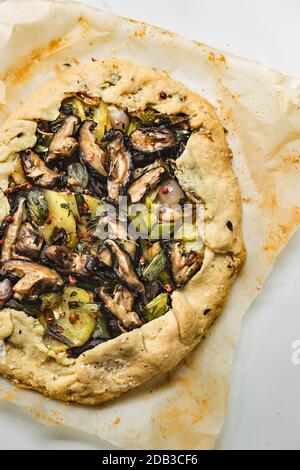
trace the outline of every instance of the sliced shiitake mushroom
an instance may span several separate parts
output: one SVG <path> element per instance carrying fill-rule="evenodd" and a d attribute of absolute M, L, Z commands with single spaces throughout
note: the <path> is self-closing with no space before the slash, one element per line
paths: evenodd
<path fill-rule="evenodd" d="M 124 248 L 130 255 L 134 261 L 137 249 L 137 242 L 131 238 L 127 231 L 127 227 L 126 224 L 118 219 L 116 221 L 115 217 L 111 217 L 107 214 L 100 218 L 97 222 L 97 227 L 93 234 L 93 236 L 100 239 L 104 239 L 108 238 L 118 240 Z M 98 257 L 101 257 L 100 261 L 109 266 L 112 266 L 111 255 L 107 247 L 101 246 L 98 251 Z"/>
<path fill-rule="evenodd" d="M 27 222 L 21 226 L 17 239 L 15 247 L 15 251 L 20 255 L 34 259 L 37 259 L 41 251 L 43 242 L 43 238 L 37 229 Z"/>
<path fill-rule="evenodd" d="M 144 197 L 147 192 L 156 188 L 163 179 L 167 176 L 167 172 L 165 168 L 161 166 L 159 166 L 148 171 L 141 176 L 133 182 L 130 186 L 128 190 L 128 194 L 130 197 L 132 203 L 137 203 Z"/>
<path fill-rule="evenodd" d="M 117 203 L 120 196 L 124 194 L 129 184 L 133 169 L 131 154 L 127 149 L 124 142 L 124 138 L 121 132 L 115 131 L 112 138 L 109 143 L 107 148 L 109 160 L 109 173 L 107 186 L 108 194 L 110 201 L 114 203 Z"/>
<path fill-rule="evenodd" d="M 102 246 L 98 249 L 97 254 L 97 256 L 101 264 L 102 264 L 108 267 L 112 267 L 113 265 L 112 256 L 111 252 L 108 247 Z"/>
<path fill-rule="evenodd" d="M 104 242 L 104 246 L 108 247 L 112 253 L 114 270 L 117 276 L 123 284 L 124 284 L 131 290 L 139 294 L 144 294 L 145 290 L 144 286 L 139 279 L 137 274 L 134 268 L 132 259 L 128 252 L 123 249 L 117 241 L 108 239 Z"/>
<path fill-rule="evenodd" d="M 71 115 L 64 118 L 62 125 L 59 130 L 55 133 L 53 138 L 50 144 L 47 156 L 45 161 L 49 162 L 53 161 L 59 158 L 63 158 L 70 157 L 74 154 L 79 145 L 77 141 L 73 136 L 76 127 L 79 123 L 79 118 L 75 116 Z"/>
<path fill-rule="evenodd" d="M 137 242 L 131 239 L 128 233 L 127 228 L 125 224 L 119 220 L 115 220 L 109 217 L 108 220 L 108 228 L 109 238 L 118 240 L 127 253 L 128 252 L 134 262 L 137 249 Z"/>
<path fill-rule="evenodd" d="M 87 276 L 94 272 L 98 266 L 98 260 L 97 256 L 85 254 L 81 256 L 71 250 L 65 246 L 59 245 L 54 245 L 46 248 L 44 252 L 45 255 L 48 260 L 55 265 L 56 269 L 64 273 L 73 273 L 84 276 Z"/>
<path fill-rule="evenodd" d="M 202 254 L 194 251 L 187 252 L 184 247 L 183 243 L 180 241 L 170 241 L 165 246 L 165 252 L 167 256 L 169 263 L 169 268 L 171 276 L 176 287 L 181 287 L 185 285 L 191 277 L 195 275 L 199 271 L 201 267 L 203 262 L 203 258 Z"/>
<path fill-rule="evenodd" d="M 73 95 L 85 104 L 85 105 L 93 107 L 99 106 L 100 102 L 100 99 L 97 97 L 93 97 L 86 94 L 82 92 L 78 92 Z"/>
<path fill-rule="evenodd" d="M 176 139 L 174 133 L 170 130 L 166 128 L 154 128 L 140 128 L 131 133 L 129 138 L 131 146 L 134 152 L 134 160 L 137 166 L 143 166 L 148 164 L 159 156 L 163 156 L 173 151 L 176 145 Z"/>
<path fill-rule="evenodd" d="M 11 260 L 3 264 L 2 270 L 10 275 L 20 278 L 13 287 L 14 297 L 21 299 L 25 295 L 32 300 L 36 299 L 41 292 L 45 290 L 59 290 L 63 285 L 63 278 L 54 270 L 40 264 L 17 260 Z"/>
<path fill-rule="evenodd" d="M 98 176 L 105 177 L 107 176 L 106 163 L 106 155 L 104 151 L 97 145 L 96 140 L 96 136 L 94 131 L 97 126 L 97 122 L 90 120 L 85 120 L 81 125 L 78 132 L 79 138 L 79 142 L 83 160 L 94 170 Z"/>
<path fill-rule="evenodd" d="M 47 167 L 43 160 L 31 149 L 28 149 L 21 154 L 21 158 L 24 172 L 29 180 L 33 182 L 38 186 L 45 188 L 53 188 L 59 181 L 61 177 L 60 173 L 51 169 Z"/>
<path fill-rule="evenodd" d="M 79 193 L 83 192 L 86 188 L 88 184 L 89 176 L 85 166 L 79 162 L 75 162 L 70 165 L 68 165 L 67 174 L 68 172 L 68 187 L 72 189 L 73 192 Z"/>
<path fill-rule="evenodd" d="M 99 296 L 101 299 L 105 307 L 116 317 L 120 320 L 125 327 L 129 329 L 141 326 L 142 322 L 136 312 L 133 311 L 134 299 L 135 301 L 134 295 L 127 289 L 121 285 L 117 285 L 114 290 L 112 296 L 107 292 L 104 287 L 101 287 L 98 292 Z"/>
<path fill-rule="evenodd" d="M 15 242 L 16 242 L 21 226 L 25 217 L 25 198 L 21 198 L 19 202 L 18 208 L 14 213 L 10 215 L 11 219 L 7 224 L 4 232 L 3 243 L 1 253 L 1 259 L 0 257 L 1 262 L 6 262 L 11 258 Z"/>

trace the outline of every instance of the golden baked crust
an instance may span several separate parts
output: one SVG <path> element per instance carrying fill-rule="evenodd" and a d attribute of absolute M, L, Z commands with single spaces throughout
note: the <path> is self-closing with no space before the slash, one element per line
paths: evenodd
<path fill-rule="evenodd" d="M 146 324 L 140 328 L 121 335 L 86 352 L 77 359 L 66 358 L 65 353 L 55 353 L 47 349 L 42 342 L 43 329 L 38 321 L 22 312 L 5 308 L 0 314 L 0 340 L 5 340 L 6 352 L 5 364 L 0 364 L 0 374 L 11 379 L 16 383 L 37 390 L 50 397 L 66 401 L 95 405 L 115 397 L 144 382 L 160 372 L 166 372 L 175 366 L 201 341 L 210 326 L 221 311 L 245 257 L 245 249 L 242 236 L 242 213 L 240 189 L 231 165 L 231 154 L 226 141 L 223 128 L 213 107 L 204 99 L 170 78 L 166 72 L 143 67 L 118 59 L 111 59 L 74 67 L 43 85 L 4 123 L 0 130 L 0 184 L 3 190 L 8 187 L 8 177 L 12 170 L 19 152 L 33 146 L 35 142 L 36 120 L 55 120 L 59 113 L 59 107 L 66 93 L 81 92 L 102 98 L 105 102 L 114 104 L 132 111 L 150 106 L 158 111 L 175 114 L 184 112 L 191 117 L 191 126 L 195 131 L 190 138 L 183 153 L 177 161 L 177 177 L 182 187 L 191 198 L 205 202 L 205 252 L 203 267 L 184 287 L 175 291 L 172 296 L 172 308 L 165 315 Z M 5 196 L 1 196 L 0 219 L 6 215 L 8 206 Z M 163 101 L 159 95 L 162 90 L 169 96 Z M 232 224 L 232 231 L 226 226 L 229 220 Z"/>

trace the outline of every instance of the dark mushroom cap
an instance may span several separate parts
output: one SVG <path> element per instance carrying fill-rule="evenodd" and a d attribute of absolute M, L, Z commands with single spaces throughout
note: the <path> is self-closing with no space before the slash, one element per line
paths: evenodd
<path fill-rule="evenodd" d="M 128 194 L 130 197 L 132 203 L 138 203 L 145 195 L 149 191 L 156 188 L 160 183 L 167 176 L 167 172 L 165 168 L 161 166 L 149 170 L 133 182 L 130 186 L 128 190 Z"/>
<path fill-rule="evenodd" d="M 0 257 L 1 262 L 6 262 L 11 258 L 14 245 L 16 241 L 23 221 L 25 216 L 25 198 L 21 198 L 18 206 L 16 210 L 12 215 L 12 222 L 7 224 L 4 231 L 3 242 L 1 253 L 1 259 Z"/>
<path fill-rule="evenodd" d="M 95 271 L 99 264 L 97 256 L 85 254 L 81 256 L 71 250 L 65 246 L 59 245 L 53 245 L 45 248 L 44 254 L 49 261 L 54 264 L 59 271 L 72 274 L 73 273 L 84 276 L 87 276 Z"/>
<path fill-rule="evenodd" d="M 131 292 L 122 285 L 117 285 L 114 290 L 112 295 L 107 293 L 104 287 L 101 287 L 98 292 L 99 296 L 101 299 L 104 305 L 113 315 L 119 319 L 126 328 L 132 328 L 136 327 L 141 326 L 142 322 L 136 312 L 133 311 L 133 307 L 135 298 L 132 292 Z"/>
<path fill-rule="evenodd" d="M 144 166 L 150 163 L 155 159 L 159 157 L 162 157 L 174 151 L 176 144 L 176 139 L 174 133 L 170 129 L 164 128 L 140 128 L 131 133 L 129 138 L 131 147 L 134 153 L 134 160 L 136 165 L 140 166 Z"/>
<path fill-rule="evenodd" d="M 123 249 L 117 241 L 108 239 L 104 242 L 104 246 L 108 247 L 112 253 L 114 270 L 117 276 L 123 284 L 125 284 L 129 289 L 138 294 L 144 294 L 145 290 L 144 286 L 141 281 L 140 281 L 134 268 L 132 259 L 128 252 Z"/>
<path fill-rule="evenodd" d="M 34 259 L 38 258 L 42 248 L 43 240 L 42 236 L 37 229 L 32 226 L 28 221 L 21 226 L 18 236 L 15 248 L 16 252 L 21 255 Z"/>
<path fill-rule="evenodd" d="M 170 241 L 165 246 L 165 252 L 167 256 L 169 263 L 169 269 L 173 282 L 176 287 L 181 287 L 185 285 L 191 277 L 195 275 L 201 268 L 203 261 L 203 255 L 194 251 L 186 252 L 183 245 L 181 241 Z"/>
<path fill-rule="evenodd" d="M 31 148 L 21 154 L 21 158 L 24 172 L 29 180 L 35 183 L 35 184 L 44 188 L 53 188 L 59 181 L 61 177 L 60 173 L 49 168 L 47 166 L 43 161 Z"/>
<path fill-rule="evenodd" d="M 10 260 L 2 266 L 2 270 L 20 279 L 13 287 L 14 296 L 18 298 L 26 295 L 30 298 L 36 298 L 38 294 L 47 289 L 59 290 L 63 286 L 64 282 L 61 276 L 54 270 L 40 264 L 17 260 Z"/>
<path fill-rule="evenodd" d="M 105 177 L 107 176 L 106 161 L 106 155 L 104 151 L 97 145 L 96 140 L 96 136 L 94 132 L 95 128 L 97 127 L 97 123 L 91 120 L 85 120 L 81 125 L 78 132 L 79 142 L 83 160 L 88 164 L 88 169 L 93 169 L 98 176 Z"/>
<path fill-rule="evenodd" d="M 49 162 L 53 161 L 59 158 L 71 157 L 77 149 L 79 145 L 77 141 L 73 136 L 75 131 L 75 127 L 79 124 L 79 118 L 75 116 L 71 115 L 64 118 L 63 123 L 59 130 L 55 133 L 53 138 L 50 144 L 47 156 L 45 161 Z"/>
<path fill-rule="evenodd" d="M 107 187 L 108 192 L 108 196 L 111 202 L 116 203 L 118 202 L 119 197 L 125 193 L 131 178 L 133 172 L 132 155 L 126 147 L 123 135 L 120 131 L 115 131 L 112 138 L 109 143 L 107 149 L 109 161 L 109 171 Z"/>

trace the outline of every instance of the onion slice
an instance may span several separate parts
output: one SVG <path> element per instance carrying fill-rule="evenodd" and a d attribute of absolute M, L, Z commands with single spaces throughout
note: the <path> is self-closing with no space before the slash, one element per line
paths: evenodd
<path fill-rule="evenodd" d="M 108 109 L 109 113 L 109 117 L 111 122 L 112 127 L 115 129 L 122 130 L 120 131 L 126 132 L 128 128 L 129 124 L 129 118 L 125 111 L 122 110 L 113 105 L 110 105 Z"/>
<path fill-rule="evenodd" d="M 164 204 L 170 205 L 177 204 L 185 197 L 184 193 L 178 183 L 174 180 L 167 180 L 160 186 L 158 194 L 158 198 L 161 203 Z"/>

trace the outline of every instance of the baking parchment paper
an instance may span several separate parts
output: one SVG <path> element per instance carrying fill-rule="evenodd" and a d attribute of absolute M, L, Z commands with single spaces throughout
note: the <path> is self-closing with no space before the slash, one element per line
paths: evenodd
<path fill-rule="evenodd" d="M 0 378 L 0 396 L 23 406 L 40 419 L 51 424 L 63 424 L 98 436 L 116 446 L 128 449 L 212 449 L 220 431 L 226 411 L 232 360 L 239 333 L 241 320 L 254 297 L 258 294 L 278 255 L 300 223 L 300 80 L 285 76 L 260 64 L 235 57 L 198 42 L 189 41 L 163 30 L 130 20 L 124 19 L 74 2 L 32 0 L 9 0 L 0 6 L 0 122 L 41 83 L 69 65 L 112 56 L 126 58 L 145 66 L 153 66 L 167 70 L 171 76 L 207 98 L 216 106 L 219 116 L 228 132 L 228 137 L 233 153 L 233 165 L 242 189 L 244 213 L 244 234 L 248 252 L 248 258 L 241 274 L 235 284 L 229 301 L 223 313 L 210 330 L 206 339 L 182 364 L 170 373 L 162 375 L 120 398 L 97 408 L 62 404 L 45 398 L 34 392 L 17 389 L 5 380 Z"/>

